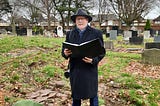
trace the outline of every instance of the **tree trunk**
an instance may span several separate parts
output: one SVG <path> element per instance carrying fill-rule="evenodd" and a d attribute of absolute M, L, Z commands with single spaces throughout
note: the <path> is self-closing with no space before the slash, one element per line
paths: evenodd
<path fill-rule="evenodd" d="M 52 30 L 51 29 L 51 25 L 50 14 L 47 15 L 48 21 L 47 19 L 48 23 L 48 31 Z"/>
<path fill-rule="evenodd" d="M 12 31 L 13 35 L 16 35 L 16 27 L 14 18 L 12 16 L 12 24 L 11 22 Z"/>

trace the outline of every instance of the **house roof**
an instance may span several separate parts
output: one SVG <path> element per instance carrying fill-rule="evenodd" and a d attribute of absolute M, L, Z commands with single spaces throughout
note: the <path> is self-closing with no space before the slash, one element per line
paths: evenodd
<path fill-rule="evenodd" d="M 5 20 L 1 19 L 0 18 L 0 23 L 7 23 Z"/>
<path fill-rule="evenodd" d="M 160 21 L 160 16 L 156 17 L 158 18 L 153 19 L 153 21 Z"/>
<path fill-rule="evenodd" d="M 118 17 L 114 14 L 108 14 L 107 16 L 107 20 L 118 20 Z"/>
<path fill-rule="evenodd" d="M 15 22 L 15 23 L 20 25 L 23 26 L 29 26 L 30 21 L 22 16 L 18 17 L 16 17 Z"/>
<path fill-rule="evenodd" d="M 99 21 L 98 18 L 99 17 L 101 16 L 102 21 L 111 20 L 118 20 L 118 17 L 114 14 L 99 14 L 95 15 L 92 15 L 93 21 Z"/>
<path fill-rule="evenodd" d="M 40 15 L 36 18 L 38 22 L 47 22 L 47 19 L 45 18 L 41 15 Z M 53 16 L 51 16 L 50 19 L 52 22 L 57 21 L 59 21 Z"/>

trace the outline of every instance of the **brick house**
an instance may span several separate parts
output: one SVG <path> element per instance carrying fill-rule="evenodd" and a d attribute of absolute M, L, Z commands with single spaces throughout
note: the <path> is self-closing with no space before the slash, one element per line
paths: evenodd
<path fill-rule="evenodd" d="M 152 28 L 155 30 L 160 30 L 160 16 L 156 17 L 158 18 L 153 19 L 152 24 Z"/>

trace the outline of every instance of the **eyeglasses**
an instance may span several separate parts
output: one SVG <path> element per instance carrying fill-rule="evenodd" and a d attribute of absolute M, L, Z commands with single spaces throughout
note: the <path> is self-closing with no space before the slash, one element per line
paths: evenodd
<path fill-rule="evenodd" d="M 77 21 L 84 20 L 86 20 L 86 18 L 76 18 Z"/>

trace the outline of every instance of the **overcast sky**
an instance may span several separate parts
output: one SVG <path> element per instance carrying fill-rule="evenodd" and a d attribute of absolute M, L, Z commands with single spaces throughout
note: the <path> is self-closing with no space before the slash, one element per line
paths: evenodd
<path fill-rule="evenodd" d="M 152 10 L 145 18 L 146 19 L 154 19 L 158 17 L 159 15 L 160 17 L 160 9 L 156 8 Z"/>
<path fill-rule="evenodd" d="M 159 7 L 154 7 L 154 8 L 148 15 L 143 18 L 148 19 L 154 19 L 158 17 L 159 15 L 160 17 L 160 7 L 158 8 Z M 93 12 L 94 16 L 96 14 L 98 14 L 98 12 L 97 8 L 95 8 L 91 11 L 89 12 Z"/>
<path fill-rule="evenodd" d="M 160 8 L 156 7 L 158 8 L 153 9 L 148 15 L 143 18 L 147 19 L 154 19 L 158 17 L 159 15 L 160 17 Z M 92 12 L 94 14 L 98 14 L 98 11 L 96 7 L 95 9 L 94 9 L 91 11 L 89 12 Z M 2 16 L 2 19 L 6 20 L 6 16 L 5 14 L 3 18 Z M 24 18 L 26 16 L 25 14 Z M 22 14 L 21 13 L 21 15 L 22 15 Z"/>

